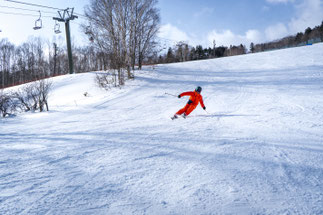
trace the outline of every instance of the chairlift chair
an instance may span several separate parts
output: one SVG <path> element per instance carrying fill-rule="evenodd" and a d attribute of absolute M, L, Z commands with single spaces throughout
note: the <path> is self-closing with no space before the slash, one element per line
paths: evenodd
<path fill-rule="evenodd" d="M 35 26 L 33 28 L 34 30 L 38 30 L 42 28 L 42 27 L 41 12 L 39 11 L 40 16 L 39 17 L 35 22 Z"/>
<path fill-rule="evenodd" d="M 57 34 L 61 33 L 60 28 L 59 22 L 58 24 L 56 20 L 54 28 L 54 32 Z"/>

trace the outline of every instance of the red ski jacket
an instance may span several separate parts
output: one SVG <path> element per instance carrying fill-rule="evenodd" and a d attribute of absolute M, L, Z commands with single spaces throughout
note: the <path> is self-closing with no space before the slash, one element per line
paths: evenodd
<path fill-rule="evenodd" d="M 195 91 L 191 91 L 187 92 L 184 92 L 180 94 L 180 97 L 185 96 L 190 96 L 188 103 L 189 104 L 193 104 L 191 105 L 197 106 L 199 102 L 202 108 L 205 108 L 205 106 L 203 102 L 203 98 L 201 94 Z"/>

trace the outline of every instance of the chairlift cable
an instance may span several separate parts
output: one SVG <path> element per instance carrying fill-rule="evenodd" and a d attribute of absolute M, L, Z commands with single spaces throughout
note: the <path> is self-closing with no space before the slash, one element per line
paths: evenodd
<path fill-rule="evenodd" d="M 42 5 L 31 3 L 24 2 L 13 0 L 4 0 L 6 1 L 14 3 L 28 5 L 28 6 L 41 7 L 50 9 L 59 10 L 64 10 L 62 9 L 49 6 Z"/>
<path fill-rule="evenodd" d="M 22 10 L 26 11 L 39 12 L 39 10 L 35 10 L 31 9 L 21 8 L 8 6 L 4 6 L 0 5 L 1 8 L 13 9 Z M 44 11 L 40 11 L 43 13 L 53 14 L 57 14 L 54 12 Z"/>
<path fill-rule="evenodd" d="M 12 0 L 4 0 L 6 1 L 14 3 L 27 5 L 29 6 L 40 7 L 44 8 L 57 10 L 62 11 L 64 11 L 64 9 L 58 8 L 53 7 L 44 5 L 37 4 L 24 2 L 20 1 Z M 74 12 L 74 14 L 76 14 L 85 18 L 86 18 L 86 16 L 82 14 Z"/>
<path fill-rule="evenodd" d="M 38 15 L 30 14 L 20 13 L 8 12 L 0 11 L 0 14 L 13 15 L 27 16 L 38 17 L 40 16 Z M 42 16 L 42 18 L 52 18 L 52 16 Z"/>
<path fill-rule="evenodd" d="M 74 14 L 75 14 L 84 18 L 88 18 L 84 15 L 79 13 L 74 12 Z"/>

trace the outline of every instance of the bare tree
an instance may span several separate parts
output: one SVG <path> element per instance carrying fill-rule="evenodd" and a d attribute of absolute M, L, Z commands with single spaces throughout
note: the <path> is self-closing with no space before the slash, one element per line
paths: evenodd
<path fill-rule="evenodd" d="M 176 58 L 179 62 L 183 62 L 188 60 L 189 56 L 189 48 L 187 43 L 183 41 L 181 41 L 176 44 Z"/>
<path fill-rule="evenodd" d="M 16 91 L 13 95 L 13 97 L 19 101 L 19 106 L 21 110 L 26 111 L 34 111 L 38 110 L 41 112 L 45 110 L 45 106 L 47 111 L 49 110 L 48 101 L 48 97 L 52 86 L 52 82 L 48 80 L 43 79 L 26 85 L 20 89 Z"/>
<path fill-rule="evenodd" d="M 127 71 L 127 77 L 132 79 L 133 75 L 131 71 L 138 60 L 139 68 L 141 68 L 143 60 L 154 44 L 154 38 L 158 30 L 159 19 L 159 15 L 155 6 L 158 2 L 155 0 L 91 0 L 90 5 L 86 8 L 85 13 L 89 22 L 89 26 L 84 26 L 84 30 L 85 32 L 98 49 L 107 54 L 104 55 L 110 57 L 110 68 L 117 70 L 119 85 L 124 85 L 125 77 L 124 71 Z"/>
<path fill-rule="evenodd" d="M 38 105 L 40 112 L 44 111 L 45 106 L 46 108 L 46 110 L 49 111 L 48 100 L 49 93 L 51 89 L 52 85 L 52 82 L 47 79 L 42 79 L 44 80 L 37 81 L 35 85 L 37 94 L 38 96 Z"/>
<path fill-rule="evenodd" d="M 6 117 L 6 116 L 11 114 L 14 110 L 15 106 L 14 108 L 13 101 L 10 95 L 5 93 L 1 90 L 0 93 L 0 112 L 2 116 L 2 117 Z"/>
<path fill-rule="evenodd" d="M 110 67 L 117 70 L 120 84 L 123 85 L 122 78 L 122 69 L 125 68 L 125 61 L 123 53 L 124 53 L 125 41 L 125 36 L 126 36 L 124 28 L 126 28 L 125 24 L 125 17 L 127 10 L 121 11 L 121 5 L 125 0 L 115 0 L 111 1 L 105 0 L 92 0 L 89 5 L 85 11 L 85 14 L 88 18 L 90 25 L 85 28 L 85 33 L 89 35 L 91 39 L 95 44 L 97 48 L 108 53 L 111 53 L 111 63 Z"/>
<path fill-rule="evenodd" d="M 138 42 L 138 63 L 139 69 L 141 69 L 144 58 L 154 49 L 157 44 L 155 40 L 157 34 L 159 29 L 160 18 L 158 9 L 154 6 L 159 2 L 156 0 L 142 0 L 141 3 L 138 8 L 139 12 L 138 25 L 138 34 L 136 34 Z"/>
<path fill-rule="evenodd" d="M 10 79 L 8 78 L 9 76 L 11 64 L 11 60 L 14 50 L 14 45 L 10 43 L 7 39 L 4 39 L 0 41 L 0 63 L 1 81 L 1 88 L 3 88 L 7 85 L 9 85 L 9 81 Z"/>

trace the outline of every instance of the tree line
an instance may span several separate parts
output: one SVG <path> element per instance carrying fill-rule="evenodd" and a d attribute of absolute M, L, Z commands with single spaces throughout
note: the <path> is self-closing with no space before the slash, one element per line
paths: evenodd
<path fill-rule="evenodd" d="M 258 44 L 254 45 L 252 42 L 250 45 L 250 52 L 254 53 L 257 52 L 267 51 L 271 50 L 287 48 L 299 46 L 309 45 L 315 43 L 319 42 L 323 42 L 323 20 L 321 24 L 322 25 L 318 26 L 317 26 L 312 29 L 309 27 L 303 32 L 298 32 L 296 35 L 284 37 L 284 38 L 271 42 Z"/>
<path fill-rule="evenodd" d="M 0 89 L 42 79 L 59 75 L 63 75 L 68 73 L 68 60 L 65 45 L 60 45 L 56 42 L 46 42 L 40 38 L 30 38 L 29 41 L 17 46 L 5 39 L 0 40 Z M 73 47 L 73 57 L 74 63 L 77 73 L 107 69 L 108 66 L 106 62 L 107 56 L 90 45 L 85 47 Z"/>
<path fill-rule="evenodd" d="M 155 57 L 153 61 L 149 62 L 150 63 L 160 64 L 161 63 L 166 63 L 183 62 L 188 61 L 208 59 L 230 56 L 245 54 L 247 53 L 247 49 L 244 45 L 234 46 L 231 45 L 230 47 L 222 46 L 216 47 L 215 44 L 212 48 L 210 47 L 204 49 L 202 45 L 198 45 L 195 47 L 190 46 L 188 43 L 182 41 L 178 43 L 173 47 L 169 47 L 166 53 L 157 57 Z"/>
<path fill-rule="evenodd" d="M 249 51 L 245 46 L 241 44 L 237 46 L 222 46 L 216 47 L 215 40 L 213 43 L 213 47 L 204 48 L 200 45 L 193 47 L 187 43 L 182 41 L 177 43 L 174 47 L 169 47 L 167 51 L 163 54 L 155 57 L 147 61 L 148 64 L 172 63 L 177 62 L 182 62 L 187 61 L 209 59 L 229 56 L 240 55 L 250 53 L 260 52 L 278 49 L 300 46 L 311 44 L 319 42 L 323 42 L 323 21 L 322 24 L 312 29 L 309 26 L 304 32 L 300 32 L 293 36 L 288 36 L 278 40 L 266 43 L 262 43 L 258 44 L 250 43 Z"/>

